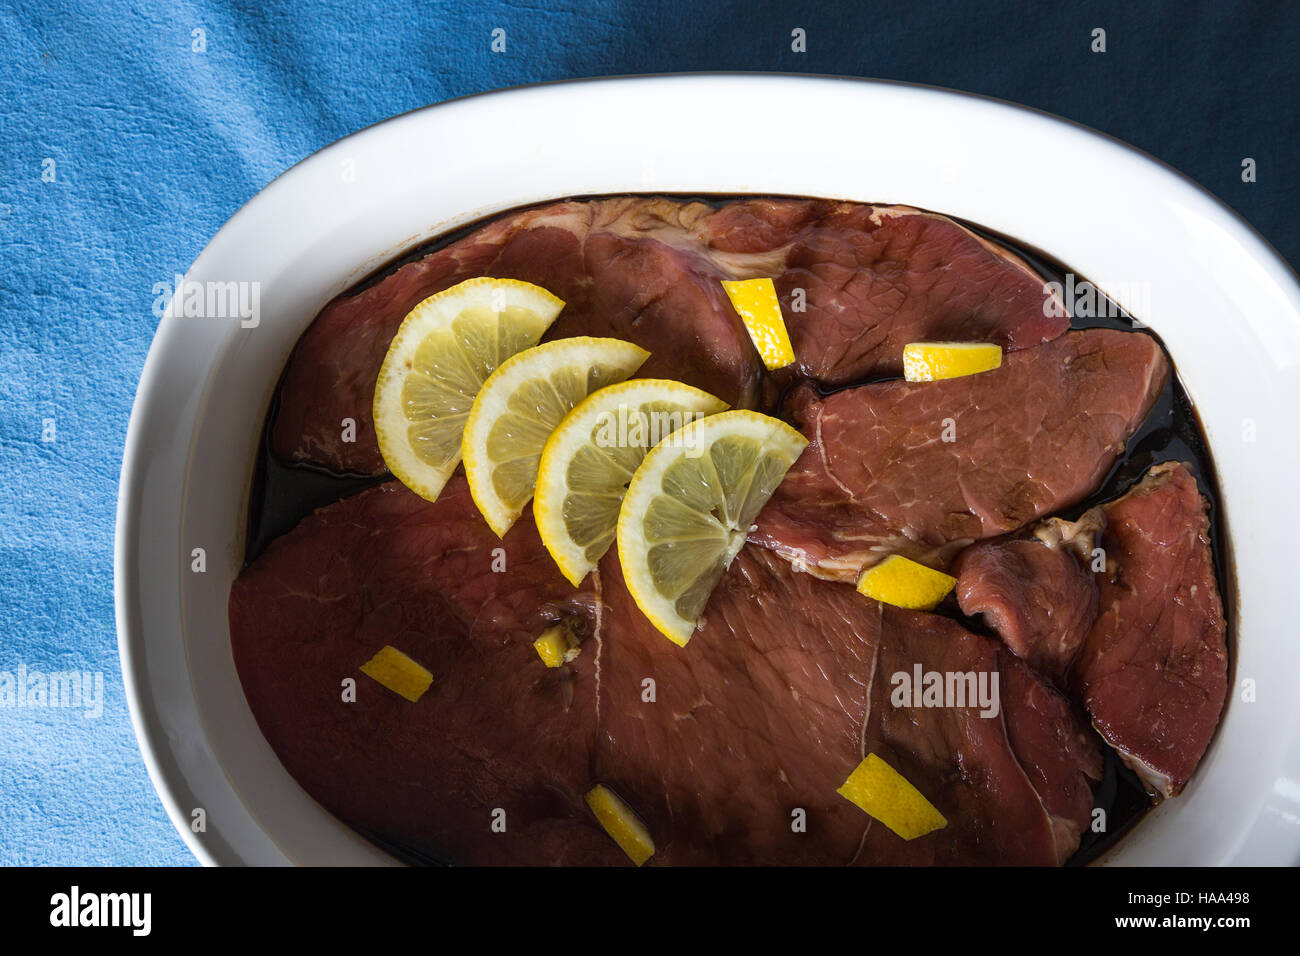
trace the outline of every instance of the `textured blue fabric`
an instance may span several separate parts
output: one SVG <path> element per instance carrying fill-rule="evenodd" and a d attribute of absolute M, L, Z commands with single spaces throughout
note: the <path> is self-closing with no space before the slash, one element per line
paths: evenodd
<path fill-rule="evenodd" d="M 112 543 L 117 481 L 130 404 L 157 320 L 151 312 L 153 283 L 183 272 L 211 235 L 270 179 L 311 152 L 369 123 L 452 96 L 543 80 L 613 74 L 706 70 L 786 71 L 885 77 L 959 88 L 1022 102 L 1094 126 L 1145 149 L 1201 182 L 1242 213 L 1293 262 L 1300 261 L 1298 127 L 1300 4 L 1095 3 L 1077 11 L 1037 2 L 816 3 L 657 4 L 638 0 L 552 0 L 548 4 L 339 2 L 308 5 L 189 0 L 166 4 L 49 0 L 0 12 L 0 249 L 0 397 L 0 622 L 0 698 L 5 673 L 75 669 L 103 674 L 103 715 L 87 716 L 84 708 L 0 707 L 0 863 L 192 863 L 150 786 L 123 701 L 113 622 Z M 1241 182 L 1242 158 L 1258 161 L 1258 182 Z M 1089 51 L 1094 27 L 1107 30 L 1107 53 Z M 807 53 L 791 51 L 791 30 L 806 29 Z M 490 33 L 505 28 L 507 52 L 490 52 Z M 203 30 L 207 49 L 196 52 L 194 30 Z"/>

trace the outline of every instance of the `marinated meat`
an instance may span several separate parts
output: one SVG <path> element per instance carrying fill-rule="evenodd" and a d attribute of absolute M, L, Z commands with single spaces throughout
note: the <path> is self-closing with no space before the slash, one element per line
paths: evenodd
<path fill-rule="evenodd" d="M 1209 540 L 1209 517 L 1191 471 L 1176 462 L 1157 466 L 1124 496 L 1073 521 L 1046 518 L 1095 493 L 1164 388 L 1170 368 L 1154 337 L 1109 329 L 1074 330 L 1041 278 L 1015 255 L 946 218 L 912 209 L 809 199 L 746 199 L 719 204 L 626 196 L 513 211 L 327 306 L 298 342 L 286 368 L 270 433 L 275 456 L 342 474 L 383 474 L 370 416 L 376 374 L 400 321 L 420 300 L 475 275 L 522 279 L 548 288 L 567 303 L 546 338 L 591 334 L 630 339 L 653 352 L 639 374 L 685 380 L 736 405 L 784 411 L 810 440 L 715 591 L 687 649 L 665 640 L 634 605 L 612 552 L 577 589 L 566 583 L 540 542 L 529 509 L 503 540 L 490 533 L 458 472 L 433 504 L 391 481 L 310 514 L 248 565 L 232 587 L 229 612 L 234 660 L 254 717 L 291 776 L 337 817 L 407 858 L 465 863 L 628 865 L 582 799 L 596 783 L 612 788 L 644 819 L 657 843 L 652 865 L 1063 864 L 1076 850 L 1090 819 L 1105 739 L 1156 793 L 1178 794 L 1207 748 L 1227 695 L 1226 629 Z M 877 604 L 843 583 L 894 552 L 953 572 L 961 611 L 980 616 L 1001 642 L 946 616 Z M 907 842 L 835 792 L 867 752 L 883 757 L 947 818 L 947 826 Z M 798 361 L 767 373 L 718 280 L 773 277 Z M 904 344 L 922 340 L 996 342 L 1006 351 L 999 370 L 932 383 L 897 382 Z M 389 644 L 433 671 L 432 687 L 412 703 L 361 673 L 360 666 Z M 542 665 L 532 641 L 557 622 L 581 643 L 579 656 L 553 669 Z M 930 678 L 994 695 L 957 700 L 901 691 Z M 355 441 L 344 441 L 343 420 L 355 421 Z"/>
<path fill-rule="evenodd" d="M 993 641 L 938 616 L 883 607 L 848 588 L 803 575 L 763 548 L 745 547 L 712 597 L 703 627 L 686 650 L 665 641 L 635 608 L 612 554 L 578 591 L 561 582 L 525 520 L 497 543 L 473 510 L 461 478 L 431 505 L 392 482 L 321 510 L 276 542 L 240 576 L 231 594 L 230 617 L 235 660 L 253 713 L 286 768 L 318 801 L 347 822 L 393 845 L 469 863 L 622 863 L 626 860 L 586 811 L 581 795 L 597 782 L 613 788 L 645 819 L 657 841 L 656 864 L 1060 863 L 1077 847 L 1099 761 L 1096 745 L 1051 689 Z M 893 762 L 949 819 L 943 830 L 906 844 L 835 792 L 869 750 Z M 895 674 L 909 674 L 921 670 L 1000 674 L 1003 689 L 987 714 L 976 700 L 940 707 L 891 700 Z M 414 705 L 360 676 L 355 703 L 343 700 L 341 683 L 385 643 L 397 647 L 434 671 L 434 686 Z M 565 620 L 584 640 L 579 657 L 559 669 L 545 669 L 530 645 L 533 637 L 554 620 Z M 505 548 L 508 574 L 490 571 L 495 546 Z M 490 828 L 496 807 L 506 811 L 506 832 Z M 793 826 L 797 809 L 804 811 L 805 830 Z"/>
<path fill-rule="evenodd" d="M 579 629 L 595 619 L 595 591 L 589 586 L 578 592 L 563 579 L 538 539 L 528 512 L 503 540 L 496 539 L 474 507 L 464 480 L 458 474 L 433 506 L 394 481 L 320 510 L 278 540 L 234 582 L 229 605 L 232 651 L 247 701 L 265 737 L 291 775 L 324 807 L 356 828 L 444 861 L 513 864 L 617 862 L 623 857 L 582 805 L 595 733 L 595 658 L 586 653 L 561 670 L 542 667 L 530 641 L 549 624 L 562 619 Z M 385 645 L 393 645 L 433 672 L 434 684 L 415 705 L 359 673 L 359 667 Z M 507 810 L 505 833 L 491 830 L 495 807 Z M 355 702 L 344 701 L 344 678 L 356 680 Z"/>
<path fill-rule="evenodd" d="M 1092 807 L 1092 783 L 1100 778 L 1102 763 L 1097 743 L 1064 700 L 995 641 L 968 631 L 947 617 L 883 606 L 881 647 L 873 689 L 871 714 L 864 733 L 865 744 L 923 792 L 949 820 L 949 827 L 907 842 L 873 820 L 868 827 L 858 862 L 917 865 L 993 864 L 1050 865 L 1063 863 L 1077 847 Z M 923 672 L 943 674 L 998 673 L 1001 709 L 997 720 L 982 716 L 979 708 L 894 707 L 884 675 L 913 672 L 919 663 Z"/>
<path fill-rule="evenodd" d="M 286 460 L 310 462 L 340 473 L 377 474 L 384 472 L 372 425 L 373 386 L 388 345 L 405 315 L 421 300 L 475 275 L 519 279 L 543 286 L 567 302 L 547 338 L 600 334 L 632 340 L 653 352 L 638 374 L 676 378 L 711 392 L 736 407 L 752 407 L 760 398 L 762 365 L 718 280 L 774 276 L 803 373 L 833 383 L 900 371 L 902 344 L 918 339 L 994 341 L 1010 349 L 1036 344 L 1064 332 L 1068 319 L 1024 263 L 944 217 L 908 209 L 816 200 L 744 200 L 720 207 L 653 197 L 565 202 L 509 214 L 416 261 L 406 264 L 364 291 L 329 303 L 302 337 L 287 364 L 273 434 L 274 452 Z M 355 440 L 343 441 L 343 420 L 355 421 Z"/>
<path fill-rule="evenodd" d="M 1207 749 L 1228 696 L 1226 626 L 1211 550 L 1207 506 L 1189 469 L 1179 462 L 1156 465 L 1124 496 L 1104 506 L 1106 527 L 1101 540 L 1106 559 L 1106 572 L 1097 575 L 1100 612 L 1087 637 L 1073 671 L 1078 690 L 1097 730 L 1153 791 L 1167 797 L 1181 792 Z"/>
<path fill-rule="evenodd" d="M 1076 523 L 1052 519 L 1036 528 L 1033 537 L 987 541 L 964 551 L 955 564 L 961 608 L 967 614 L 981 613 L 1010 649 L 1062 686 L 1070 688 L 1091 716 L 1094 726 L 1153 792 L 1172 797 L 1181 791 L 1205 752 L 1227 695 L 1226 625 L 1209 541 L 1209 518 L 1194 477 L 1184 464 L 1172 462 L 1155 466 L 1124 496 L 1085 513 Z"/>
<path fill-rule="evenodd" d="M 602 630 L 599 743 L 594 769 L 600 780 L 627 798 L 656 837 L 656 864 L 849 864 L 857 854 L 866 824 L 865 814 L 835 792 L 862 758 L 863 719 L 880 631 L 879 607 L 847 589 L 793 574 L 781 561 L 748 546 L 737 557 L 710 599 L 704 624 L 685 649 L 670 643 L 644 618 L 623 584 L 616 556 L 608 555 L 601 566 L 602 588 L 608 611 Z M 806 832 L 795 831 L 793 813 L 801 808 L 806 814 Z M 646 679 L 653 680 L 654 703 L 644 701 Z"/>
<path fill-rule="evenodd" d="M 1042 279 L 1010 251 L 983 240 L 950 219 L 910 208 L 807 201 L 757 200 L 726 205 L 710 219 L 711 246 L 733 253 L 763 253 L 780 248 L 784 260 L 775 281 L 785 312 L 799 373 L 828 385 L 843 385 L 869 377 L 901 374 L 903 346 L 912 341 L 974 341 L 999 343 L 1006 351 L 1037 345 L 1063 333 L 1069 327 L 1065 307 L 1046 290 Z M 803 290 L 803 311 L 795 307 L 797 290 Z"/>
<path fill-rule="evenodd" d="M 1097 616 L 1097 586 L 1091 573 L 1093 533 L 1076 539 L 1074 547 L 1063 542 L 1059 533 L 1044 539 L 1051 530 L 1064 523 L 1052 518 L 1042 525 L 1043 535 L 1022 539 L 1002 537 L 981 542 L 961 551 L 951 570 L 958 579 L 956 594 L 962 612 L 968 616 L 983 615 L 985 621 L 1012 651 L 1058 687 L 1066 689 L 1072 664 Z"/>
<path fill-rule="evenodd" d="M 1009 532 L 1032 520 L 1073 505 L 1095 491 L 1162 389 L 1169 367 L 1155 340 L 1143 334 L 1096 329 L 1070 332 L 1038 348 L 1009 353 L 1000 369 L 936 382 L 889 381 L 843 390 L 822 398 L 805 386 L 794 400 L 794 419 L 810 443 L 760 515 L 751 539 L 782 554 L 802 569 L 826 578 L 854 581 L 861 571 L 894 552 L 934 566 L 943 566 L 970 542 Z"/>

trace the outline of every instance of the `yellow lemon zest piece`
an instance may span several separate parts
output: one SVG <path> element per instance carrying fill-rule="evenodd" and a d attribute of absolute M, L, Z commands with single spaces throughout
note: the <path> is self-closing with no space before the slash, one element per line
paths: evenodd
<path fill-rule="evenodd" d="M 631 808 L 615 793 L 603 785 L 598 785 L 585 795 L 585 800 L 600 824 L 637 866 L 644 864 L 655 852 L 654 842 L 644 824 Z"/>
<path fill-rule="evenodd" d="M 905 345 L 903 353 L 904 379 L 909 382 L 928 382 L 976 374 L 999 368 L 1002 363 L 1002 348 L 996 344 L 965 342 L 917 342 Z"/>
<path fill-rule="evenodd" d="M 571 639 L 567 630 L 561 625 L 554 625 L 546 630 L 535 640 L 533 646 L 547 668 L 557 668 L 577 657 L 581 648 Z"/>
<path fill-rule="evenodd" d="M 920 564 L 900 555 L 892 555 L 862 573 L 857 586 L 859 593 L 881 602 L 912 610 L 932 610 L 956 585 L 956 578 Z"/>
<path fill-rule="evenodd" d="M 911 840 L 946 826 L 948 821 L 914 786 L 886 762 L 874 754 L 869 754 L 859 764 L 836 792 L 879 821 L 904 840 Z"/>
<path fill-rule="evenodd" d="M 721 282 L 735 310 L 740 317 L 767 369 L 775 370 L 789 365 L 796 361 L 773 281 L 770 277 L 735 281 L 725 280 Z"/>
<path fill-rule="evenodd" d="M 393 692 L 412 702 L 417 702 L 430 686 L 433 680 L 432 673 L 400 650 L 386 645 L 360 668 L 362 672 Z"/>

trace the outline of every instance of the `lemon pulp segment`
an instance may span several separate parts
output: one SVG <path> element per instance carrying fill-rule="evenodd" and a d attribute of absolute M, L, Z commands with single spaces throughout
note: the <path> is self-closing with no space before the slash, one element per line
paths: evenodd
<path fill-rule="evenodd" d="M 477 507 L 497 536 L 504 536 L 533 495 L 542 450 L 557 425 L 586 395 L 631 376 L 650 354 L 633 343 L 611 338 L 573 337 L 535 346 L 509 358 L 487 378 L 470 408 L 462 439 L 462 454 L 470 490 Z"/>
<path fill-rule="evenodd" d="M 666 637 L 680 645 L 687 644 L 713 589 L 745 541 L 757 515 L 808 442 L 799 432 L 779 420 L 750 411 L 727 411 L 693 422 L 650 451 L 633 477 L 620 510 L 617 537 L 619 559 L 629 592 L 643 613 Z"/>
<path fill-rule="evenodd" d="M 533 508 L 541 539 L 567 579 L 577 587 L 614 542 L 619 510 L 628 484 L 649 449 L 694 420 L 726 409 L 725 403 L 703 391 L 673 380 L 639 379 L 612 385 L 591 394 L 570 412 L 551 435 L 542 451 Z"/>

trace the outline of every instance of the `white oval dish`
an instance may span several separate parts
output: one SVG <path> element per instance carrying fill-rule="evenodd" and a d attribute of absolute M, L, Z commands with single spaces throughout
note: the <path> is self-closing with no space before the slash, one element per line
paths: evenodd
<path fill-rule="evenodd" d="M 1300 670 L 1292 598 L 1280 572 L 1290 564 L 1288 505 L 1300 463 L 1294 414 L 1300 403 L 1300 283 L 1279 256 L 1240 219 L 1198 187 L 1144 154 L 1092 131 L 1025 108 L 948 91 L 875 81 L 783 75 L 696 74 L 556 83 L 463 98 L 397 117 L 332 144 L 286 172 L 250 201 L 214 237 L 187 273 L 188 282 L 258 282 L 261 322 L 247 329 L 236 319 L 164 317 L 157 331 L 134 404 L 123 461 L 117 521 L 116 606 L 124 684 L 148 770 L 174 824 L 201 862 L 224 864 L 377 864 L 392 860 L 326 813 L 289 778 L 256 726 L 237 679 L 229 644 L 225 601 L 242 559 L 248 490 L 261 427 L 279 373 L 295 341 L 322 305 L 382 263 L 440 233 L 503 209 L 564 196 L 635 192 L 791 194 L 913 205 L 970 220 L 1044 251 L 1106 288 L 1164 339 L 1201 417 L 1215 458 L 1237 579 L 1235 692 L 1215 741 L 1185 793 L 1149 814 L 1105 859 L 1122 864 L 1295 864 L 1300 861 L 1300 697 L 1287 685 Z M 736 143 L 737 130 L 768 130 L 748 148 Z M 190 571 L 192 548 L 206 549 L 206 573 Z M 1239 687 L 1246 678 L 1256 681 L 1256 702 L 1243 703 Z M 190 828 L 197 808 L 206 812 L 204 833 Z"/>

